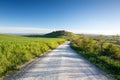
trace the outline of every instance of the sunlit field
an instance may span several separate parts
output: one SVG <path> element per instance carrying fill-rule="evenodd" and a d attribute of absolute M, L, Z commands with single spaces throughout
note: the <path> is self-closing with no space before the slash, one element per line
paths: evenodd
<path fill-rule="evenodd" d="M 56 48 L 58 45 L 64 42 L 64 39 L 54 38 L 29 38 L 25 37 L 15 36 L 0 34 L 0 76 L 2 76 L 10 72 L 10 71 L 14 71 L 14 70 L 18 69 L 18 66 L 24 64 L 26 62 L 31 60 L 32 59 L 36 57 L 38 57 L 42 54 L 45 54 L 46 51 Z"/>

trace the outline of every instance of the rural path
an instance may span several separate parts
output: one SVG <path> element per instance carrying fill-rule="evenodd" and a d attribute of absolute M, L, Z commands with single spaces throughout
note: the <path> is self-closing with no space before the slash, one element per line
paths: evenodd
<path fill-rule="evenodd" d="M 4 78 L 4 80 L 114 80 L 108 76 L 108 75 L 97 68 L 89 62 L 82 57 L 77 54 L 76 53 L 75 51 L 70 48 L 69 43 L 70 42 L 65 42 L 65 43 L 61 45 L 57 48 L 52 51 L 44 57 L 40 58 L 39 58 L 35 61 L 28 65 L 23 69 L 17 73 L 7 77 L 8 78 Z"/>

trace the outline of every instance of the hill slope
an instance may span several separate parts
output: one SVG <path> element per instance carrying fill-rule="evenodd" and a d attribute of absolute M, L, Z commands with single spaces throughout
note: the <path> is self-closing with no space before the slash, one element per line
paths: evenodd
<path fill-rule="evenodd" d="M 72 32 L 64 31 L 66 30 L 63 30 L 59 31 L 54 31 L 50 33 L 43 35 L 46 37 L 61 37 L 66 36 L 70 37 L 74 35 Z"/>
<path fill-rule="evenodd" d="M 77 36 L 77 35 L 71 32 L 70 32 L 63 30 L 58 30 L 60 31 L 55 31 L 42 35 L 27 35 L 27 37 L 41 37 L 54 38 L 58 38 L 71 39 L 76 36 Z"/>

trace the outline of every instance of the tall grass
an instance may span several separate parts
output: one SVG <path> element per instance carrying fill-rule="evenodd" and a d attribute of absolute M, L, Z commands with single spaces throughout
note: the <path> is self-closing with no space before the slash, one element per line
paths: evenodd
<path fill-rule="evenodd" d="M 37 57 L 47 51 L 51 49 L 54 49 L 55 48 L 60 44 L 64 42 L 64 39 L 54 38 L 29 38 L 25 37 L 13 36 L 8 35 L 0 34 L 0 76 L 2 76 L 6 74 L 10 71 L 17 69 L 17 66 L 20 65 L 21 65 L 30 60 L 36 57 Z"/>

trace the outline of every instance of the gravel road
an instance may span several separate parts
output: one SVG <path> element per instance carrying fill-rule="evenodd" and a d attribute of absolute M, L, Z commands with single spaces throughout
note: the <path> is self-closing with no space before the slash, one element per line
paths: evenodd
<path fill-rule="evenodd" d="M 9 76 L 3 79 L 6 80 L 114 80 L 105 73 L 97 68 L 89 62 L 82 57 L 77 54 L 76 53 L 76 52 L 71 49 L 69 45 L 69 42 L 65 42 L 65 43 L 61 45 L 57 48 L 52 51 L 44 57 L 40 58 L 39 58 L 33 62 L 29 64 L 20 71 L 15 74 Z"/>

